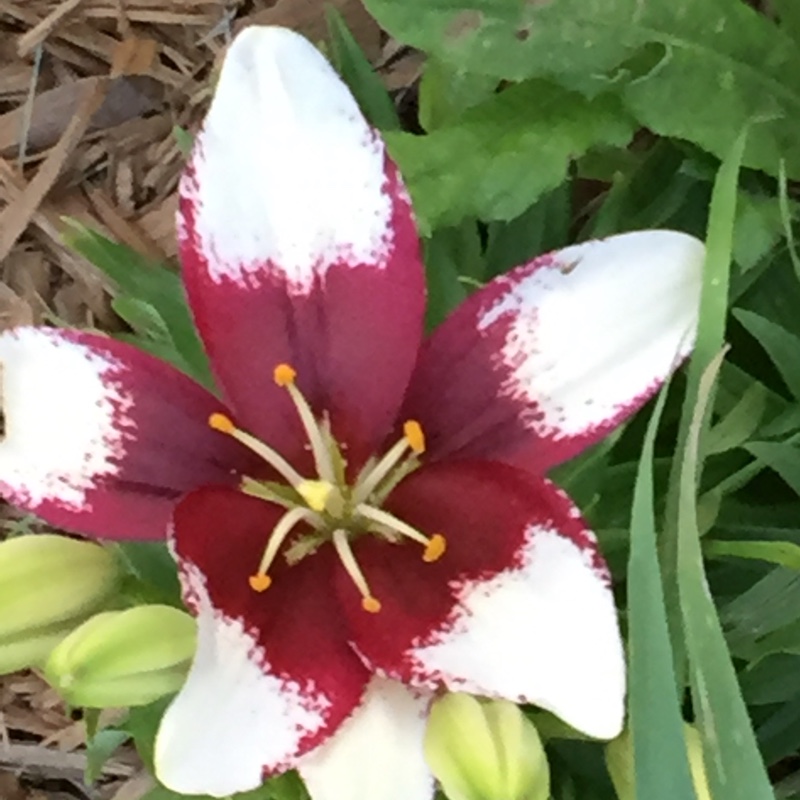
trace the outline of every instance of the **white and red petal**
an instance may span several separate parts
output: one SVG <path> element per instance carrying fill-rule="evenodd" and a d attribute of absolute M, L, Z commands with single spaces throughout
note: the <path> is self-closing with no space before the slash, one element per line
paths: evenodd
<path fill-rule="evenodd" d="M 433 795 L 433 779 L 424 758 L 423 743 L 426 719 L 432 693 L 407 687 L 396 681 L 373 676 L 360 706 L 332 737 L 329 741 L 300 760 L 297 767 L 313 800 L 342 800 L 346 798 L 377 800 L 429 800 Z"/>
<path fill-rule="evenodd" d="M 613 738 L 622 728 L 625 688 L 624 657 L 609 576 L 590 531 L 569 499 L 549 482 L 507 465 L 482 462 L 437 464 L 414 473 L 396 489 L 388 502 L 392 512 L 427 533 L 442 533 L 448 542 L 444 555 L 435 563 L 424 563 L 415 544 L 391 545 L 368 536 L 356 543 L 356 556 L 382 608 L 378 614 L 366 614 L 344 576 L 337 583 L 353 634 L 354 647 L 369 667 L 386 676 L 432 689 L 443 687 L 540 705 L 585 733 L 602 738 Z"/>
<path fill-rule="evenodd" d="M 329 412 L 337 437 L 349 443 L 352 459 L 375 448 L 390 428 L 412 369 L 420 339 L 424 304 L 424 281 L 417 236 L 408 195 L 379 135 L 369 127 L 348 89 L 320 53 L 300 35 L 282 28 L 252 27 L 241 32 L 228 50 L 215 95 L 180 187 L 179 237 L 184 276 L 194 314 L 215 372 L 241 423 L 291 459 L 300 454 L 302 437 L 295 412 L 273 381 L 273 367 L 286 361 L 298 371 L 298 383 L 318 413 Z"/>
<path fill-rule="evenodd" d="M 405 416 L 421 420 L 427 436 L 429 457 L 437 459 L 450 457 L 499 459 L 541 473 L 594 444 L 627 418 L 651 396 L 693 347 L 698 313 L 704 248 L 701 242 L 685 234 L 668 231 L 642 231 L 584 243 L 539 258 L 496 279 L 468 299 L 425 343 L 404 408 Z"/>
<path fill-rule="evenodd" d="M 270 571 L 274 584 L 262 594 L 249 587 L 248 577 L 256 572 L 271 530 L 282 513 L 279 508 L 231 489 L 208 487 L 186 496 L 175 510 L 172 544 L 179 564 L 185 601 L 198 617 L 198 649 L 186 683 L 164 716 L 156 742 L 156 772 L 162 783 L 179 793 L 225 796 L 257 787 L 265 776 L 292 767 L 297 757 L 323 743 L 358 705 L 369 674 L 348 646 L 332 588 L 331 573 L 334 557 L 329 546 L 290 568 L 281 560 Z"/>
<path fill-rule="evenodd" d="M 55 525 L 89 535 L 107 538 L 164 538 L 173 506 L 180 495 L 205 483 L 232 481 L 235 469 L 250 463 L 251 457 L 242 447 L 208 428 L 208 416 L 222 405 L 210 393 L 170 366 L 133 347 L 99 335 L 65 330 L 25 327 L 9 330 L 0 336 L 4 433 L 0 446 L 0 492 L 10 502 L 36 514 Z"/>

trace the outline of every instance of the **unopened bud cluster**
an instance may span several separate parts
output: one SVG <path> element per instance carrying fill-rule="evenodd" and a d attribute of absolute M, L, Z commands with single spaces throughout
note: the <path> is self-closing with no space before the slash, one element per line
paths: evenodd
<path fill-rule="evenodd" d="M 55 646 L 74 628 L 105 605 L 114 592 L 119 576 L 116 560 L 110 552 L 99 545 L 50 534 L 18 536 L 0 543 L 0 674 L 12 672 L 25 667 L 41 665 Z"/>
<path fill-rule="evenodd" d="M 549 767 L 540 737 L 533 724 L 513 702 L 481 699 L 462 693 L 451 693 L 436 701 L 431 710 L 425 740 L 425 753 L 429 767 L 440 783 L 449 800 L 547 800 L 550 793 Z"/>
<path fill-rule="evenodd" d="M 160 605 L 145 605 L 121 611 L 106 612 L 91 618 L 69 634 L 51 653 L 45 666 L 45 677 L 68 703 L 77 706 L 100 708 L 143 705 L 177 691 L 185 679 L 196 645 L 196 622 L 186 613 L 173 607 Z"/>

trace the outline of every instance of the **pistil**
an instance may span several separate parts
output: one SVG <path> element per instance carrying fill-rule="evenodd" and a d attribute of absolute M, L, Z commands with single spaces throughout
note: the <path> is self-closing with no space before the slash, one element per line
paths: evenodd
<path fill-rule="evenodd" d="M 425 450 L 425 438 L 421 425 L 415 420 L 407 420 L 403 427 L 403 436 L 378 460 L 372 459 L 362 471 L 352 488 L 346 485 L 344 464 L 338 444 L 333 437 L 328 422 L 317 420 L 308 402 L 295 384 L 296 372 L 289 364 L 281 363 L 274 368 L 275 383 L 286 389 L 296 408 L 309 441 L 318 474 L 313 478 L 304 478 L 276 451 L 250 434 L 236 427 L 229 417 L 218 412 L 209 417 L 210 427 L 230 436 L 258 455 L 286 480 L 288 487 L 243 476 L 239 487 L 244 493 L 287 508 L 270 533 L 257 571 L 249 577 L 249 585 L 255 592 L 263 592 L 273 583 L 269 572 L 276 558 L 299 523 L 304 523 L 311 529 L 298 536 L 283 552 L 289 567 L 315 552 L 325 541 L 332 544 L 345 570 L 362 596 L 362 608 L 371 614 L 381 611 L 381 603 L 373 594 L 353 552 L 352 541 L 363 535 L 377 536 L 395 542 L 400 538 L 410 539 L 423 546 L 422 560 L 429 563 L 437 561 L 446 551 L 446 538 L 439 533 L 428 536 L 379 507 L 396 485 L 419 466 L 419 458 Z"/>

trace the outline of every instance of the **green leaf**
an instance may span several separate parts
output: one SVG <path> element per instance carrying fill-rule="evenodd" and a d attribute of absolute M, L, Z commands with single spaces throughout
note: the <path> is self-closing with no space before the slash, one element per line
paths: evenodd
<path fill-rule="evenodd" d="M 685 449 L 702 374 L 706 367 L 716 357 L 723 345 L 726 325 L 734 226 L 736 210 L 738 180 L 745 140 L 744 131 L 739 137 L 719 170 L 713 189 L 706 243 L 707 250 L 702 287 L 697 335 L 694 352 L 687 372 L 687 388 L 675 451 L 680 454 Z M 670 475 L 664 531 L 661 541 L 661 558 L 672 643 L 675 656 L 676 675 L 682 676 L 684 669 L 683 650 L 684 646 L 679 599 L 679 536 L 680 520 L 678 509 L 683 472 L 679 460 L 675 458 Z M 708 420 L 703 422 L 707 431 Z"/>
<path fill-rule="evenodd" d="M 500 274 L 541 254 L 567 246 L 569 242 L 572 210 L 572 188 L 569 182 L 564 182 L 557 188 L 543 195 L 529 208 L 510 222 L 494 222 L 489 224 L 485 257 L 487 277 Z"/>
<path fill-rule="evenodd" d="M 419 123 L 428 132 L 455 122 L 466 110 L 487 100 L 494 94 L 499 81 L 492 76 L 470 73 L 434 59 L 428 59 L 419 86 Z"/>
<path fill-rule="evenodd" d="M 125 295 L 120 295 L 111 302 L 114 310 L 132 329 L 138 335 L 163 345 L 172 346 L 172 339 L 167 325 L 157 309 L 146 301 Z"/>
<path fill-rule="evenodd" d="M 755 540 L 756 541 L 735 541 L 711 540 L 704 543 L 703 550 L 706 556 L 714 558 L 725 556 L 766 561 L 800 571 L 800 546 L 792 542 Z"/>
<path fill-rule="evenodd" d="M 184 128 L 176 124 L 172 129 L 172 134 L 181 153 L 187 158 L 191 153 L 194 141 L 194 137 Z"/>
<path fill-rule="evenodd" d="M 128 247 L 113 241 L 71 219 L 64 219 L 71 229 L 64 237 L 70 246 L 89 260 L 111 278 L 123 299 L 123 309 L 133 313 L 132 302 L 151 306 L 167 327 L 172 344 L 183 359 L 182 367 L 194 378 L 209 387 L 213 385 L 207 359 L 193 322 L 179 276 L 168 266 L 151 261 Z M 140 315 L 144 309 L 141 304 L 138 309 Z"/>
<path fill-rule="evenodd" d="M 776 11 L 780 20 L 780 26 L 800 44 L 800 5 L 794 0 L 772 0 L 772 4 Z"/>
<path fill-rule="evenodd" d="M 436 327 L 467 295 L 466 285 L 460 280 L 459 269 L 461 265 L 459 253 L 474 251 L 474 247 L 478 248 L 478 258 L 480 258 L 478 236 L 473 223 L 471 233 L 466 230 L 466 224 L 459 228 L 442 228 L 436 231 L 432 237 L 424 241 L 424 256 L 427 284 L 426 328 L 430 330 Z"/>
<path fill-rule="evenodd" d="M 789 332 L 773 322 L 755 313 L 741 309 L 735 309 L 733 314 L 764 349 L 780 374 L 788 389 L 796 399 L 800 398 L 800 338 Z"/>
<path fill-rule="evenodd" d="M 164 544 L 153 542 L 130 541 L 109 543 L 105 546 L 114 548 L 131 574 L 143 585 L 144 595 L 141 599 L 151 603 L 162 603 L 182 608 L 180 589 L 175 562 Z"/>
<path fill-rule="evenodd" d="M 657 556 L 653 469 L 655 437 L 667 396 L 666 390 L 662 390 L 647 429 L 637 475 L 632 509 L 630 555 L 628 565 L 628 605 L 630 662 L 628 696 L 630 725 L 633 738 L 635 787 L 636 796 L 656 800 L 671 800 L 695 797 L 688 762 L 679 697 L 676 686 L 661 575 Z"/>
<path fill-rule="evenodd" d="M 686 174 L 683 168 L 686 158 L 686 154 L 668 140 L 660 140 L 623 169 L 617 171 L 608 177 L 611 184 L 597 213 L 591 216 L 581 236 L 596 238 L 610 235 L 625 230 L 650 227 L 665 227 L 685 203 L 691 187 L 696 183 L 696 179 Z"/>
<path fill-rule="evenodd" d="M 618 101 L 609 95 L 588 100 L 546 81 L 529 81 L 509 88 L 485 102 L 466 111 L 458 122 L 422 136 L 396 132 L 387 136 L 387 142 L 405 177 L 424 231 L 458 223 L 467 216 L 483 220 L 509 220 L 519 215 L 544 193 L 559 186 L 566 177 L 571 161 L 597 144 L 626 145 L 633 130 Z"/>
<path fill-rule="evenodd" d="M 741 446 L 749 440 L 757 429 L 763 417 L 766 407 L 767 389 L 760 382 L 753 382 L 740 397 L 736 404 L 709 432 L 703 444 L 705 457 L 716 454 L 723 453 Z"/>
<path fill-rule="evenodd" d="M 325 10 L 331 45 L 331 54 L 334 65 L 353 94 L 366 118 L 375 126 L 384 131 L 398 129 L 400 124 L 394 104 L 384 85 L 350 31 L 340 12 L 333 5 L 327 5 Z"/>
<path fill-rule="evenodd" d="M 557 2 L 537 0 L 465 0 L 456 4 L 451 0 L 366 0 L 366 6 L 391 35 L 459 68 L 515 81 L 544 76 L 588 94 L 610 90 L 617 91 L 642 124 L 662 135 L 686 139 L 723 158 L 740 131 L 752 121 L 756 121 L 744 159 L 745 165 L 777 174 L 780 157 L 785 158 L 790 177 L 800 178 L 800 139 L 796 134 L 800 108 L 800 51 L 790 37 L 766 17 L 739 0 L 561 0 Z"/>
<path fill-rule="evenodd" d="M 724 349 L 708 366 L 701 376 L 696 393 L 697 401 L 686 440 L 680 476 L 678 560 L 678 586 L 689 664 L 693 704 L 703 739 L 705 762 L 712 796 L 732 800 L 774 800 L 770 782 L 758 749 L 749 716 L 738 685 L 737 678 L 708 586 L 704 570 L 697 525 L 696 486 L 700 468 L 698 457 L 700 438 L 715 380 L 724 354 Z"/>
<path fill-rule="evenodd" d="M 746 445 L 746 449 L 778 474 L 796 493 L 800 496 L 800 446 L 787 442 L 754 442 Z"/>
<path fill-rule="evenodd" d="M 98 732 L 87 741 L 86 748 L 87 764 L 84 779 L 87 784 L 92 784 L 101 776 L 103 767 L 112 754 L 131 737 L 126 731 L 113 728 L 106 728 Z"/>

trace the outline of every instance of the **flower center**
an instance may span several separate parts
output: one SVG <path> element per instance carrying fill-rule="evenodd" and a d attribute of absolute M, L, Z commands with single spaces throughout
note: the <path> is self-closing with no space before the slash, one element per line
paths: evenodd
<path fill-rule="evenodd" d="M 274 371 L 274 379 L 277 385 L 286 389 L 298 413 L 313 455 L 316 474 L 313 478 L 304 477 L 278 452 L 250 434 L 238 428 L 225 414 L 215 413 L 208 418 L 210 427 L 232 437 L 258 455 L 282 477 L 285 483 L 243 478 L 240 487 L 246 493 L 287 509 L 270 534 L 258 570 L 248 578 L 251 588 L 260 593 L 273 583 L 268 571 L 299 524 L 303 523 L 312 531 L 295 536 L 283 552 L 286 560 L 291 566 L 314 552 L 326 541 L 332 544 L 343 566 L 362 596 L 362 606 L 366 612 L 377 613 L 381 607 L 356 559 L 351 545 L 358 536 L 374 535 L 394 544 L 407 538 L 422 546 L 422 559 L 429 563 L 438 560 L 446 550 L 446 540 L 440 532 L 428 536 L 381 508 L 386 499 L 399 482 L 419 466 L 419 458 L 425 450 L 425 436 L 418 421 L 409 420 L 404 423 L 402 437 L 380 458 L 370 458 L 351 486 L 346 480 L 346 462 L 339 444 L 333 436 L 328 419 L 317 420 L 306 398 L 295 384 L 296 372 L 289 364 L 279 364 Z"/>

